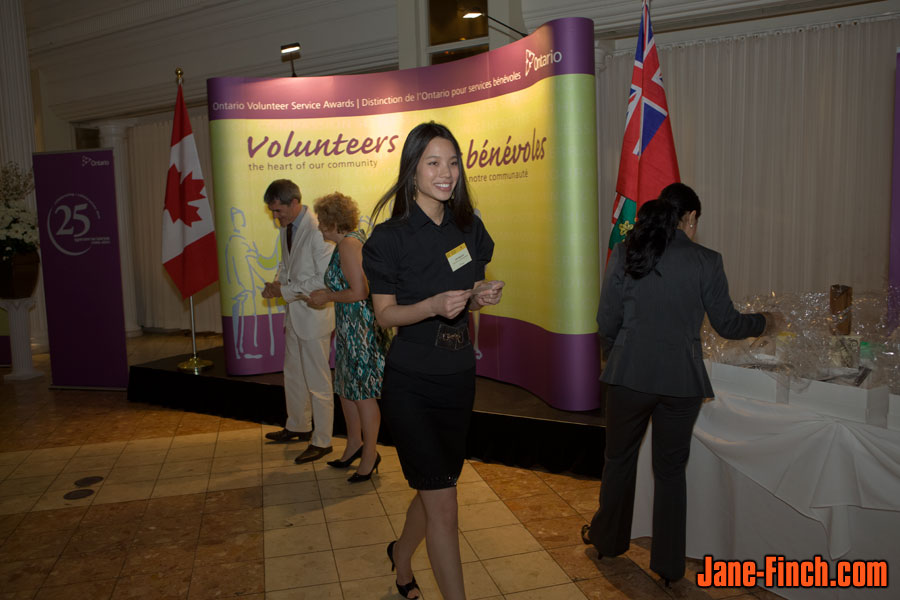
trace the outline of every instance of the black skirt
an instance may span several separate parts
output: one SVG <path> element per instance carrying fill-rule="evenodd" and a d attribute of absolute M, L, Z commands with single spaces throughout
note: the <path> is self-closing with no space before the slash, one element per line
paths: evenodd
<path fill-rule="evenodd" d="M 385 369 L 382 391 L 381 406 L 382 416 L 393 438 L 404 475 L 411 487 L 418 490 L 442 489 L 455 486 L 461 471 L 466 451 L 466 440 L 474 401 L 475 383 L 475 368 L 458 373 L 438 375 L 419 373 L 388 364 Z"/>

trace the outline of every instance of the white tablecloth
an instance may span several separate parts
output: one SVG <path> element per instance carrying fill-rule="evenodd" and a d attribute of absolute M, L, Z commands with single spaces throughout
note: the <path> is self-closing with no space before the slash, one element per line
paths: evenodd
<path fill-rule="evenodd" d="M 761 565 L 764 554 L 780 554 L 791 560 L 807 560 L 819 555 L 828 560 L 888 560 L 890 581 L 900 577 L 900 432 L 830 417 L 792 406 L 723 395 L 703 406 L 695 428 L 688 471 L 687 555 L 698 559 L 708 554 L 717 559 L 754 559 Z M 650 460 L 650 435 L 646 436 L 641 450 L 632 537 L 651 536 L 653 482 Z M 791 599 L 849 599 L 900 598 L 900 583 L 888 589 L 830 589 L 773 588 L 774 592 Z"/>

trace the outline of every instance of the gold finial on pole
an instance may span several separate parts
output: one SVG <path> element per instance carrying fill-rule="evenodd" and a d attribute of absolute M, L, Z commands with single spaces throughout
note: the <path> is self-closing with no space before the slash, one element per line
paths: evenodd
<path fill-rule="evenodd" d="M 182 85 L 183 81 L 183 76 L 184 72 L 182 68 L 178 67 L 175 70 L 176 78 L 176 82 L 178 86 Z"/>

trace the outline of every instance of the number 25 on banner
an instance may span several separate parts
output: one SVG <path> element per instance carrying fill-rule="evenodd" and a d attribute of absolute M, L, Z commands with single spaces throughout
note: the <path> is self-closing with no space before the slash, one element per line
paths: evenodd
<path fill-rule="evenodd" d="M 101 220 L 101 215 L 95 204 L 87 197 L 81 194 L 71 193 L 59 197 L 54 203 L 47 216 L 46 231 L 55 248 L 64 254 L 71 256 L 81 255 L 89 251 L 93 245 L 105 245 L 111 243 L 108 236 L 93 237 L 88 235 L 91 229 L 92 222 Z"/>

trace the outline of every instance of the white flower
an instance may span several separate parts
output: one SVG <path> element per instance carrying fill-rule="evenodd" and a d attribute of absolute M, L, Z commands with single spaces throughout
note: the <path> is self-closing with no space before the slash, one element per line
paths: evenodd
<path fill-rule="evenodd" d="M 15 163 L 10 162 L 0 168 L 0 239 L 3 243 L 3 250 L 0 254 L 0 258 L 5 260 L 18 253 L 35 251 L 39 240 L 36 214 L 30 209 L 25 199 L 34 188 L 32 173 L 24 170 Z"/>

